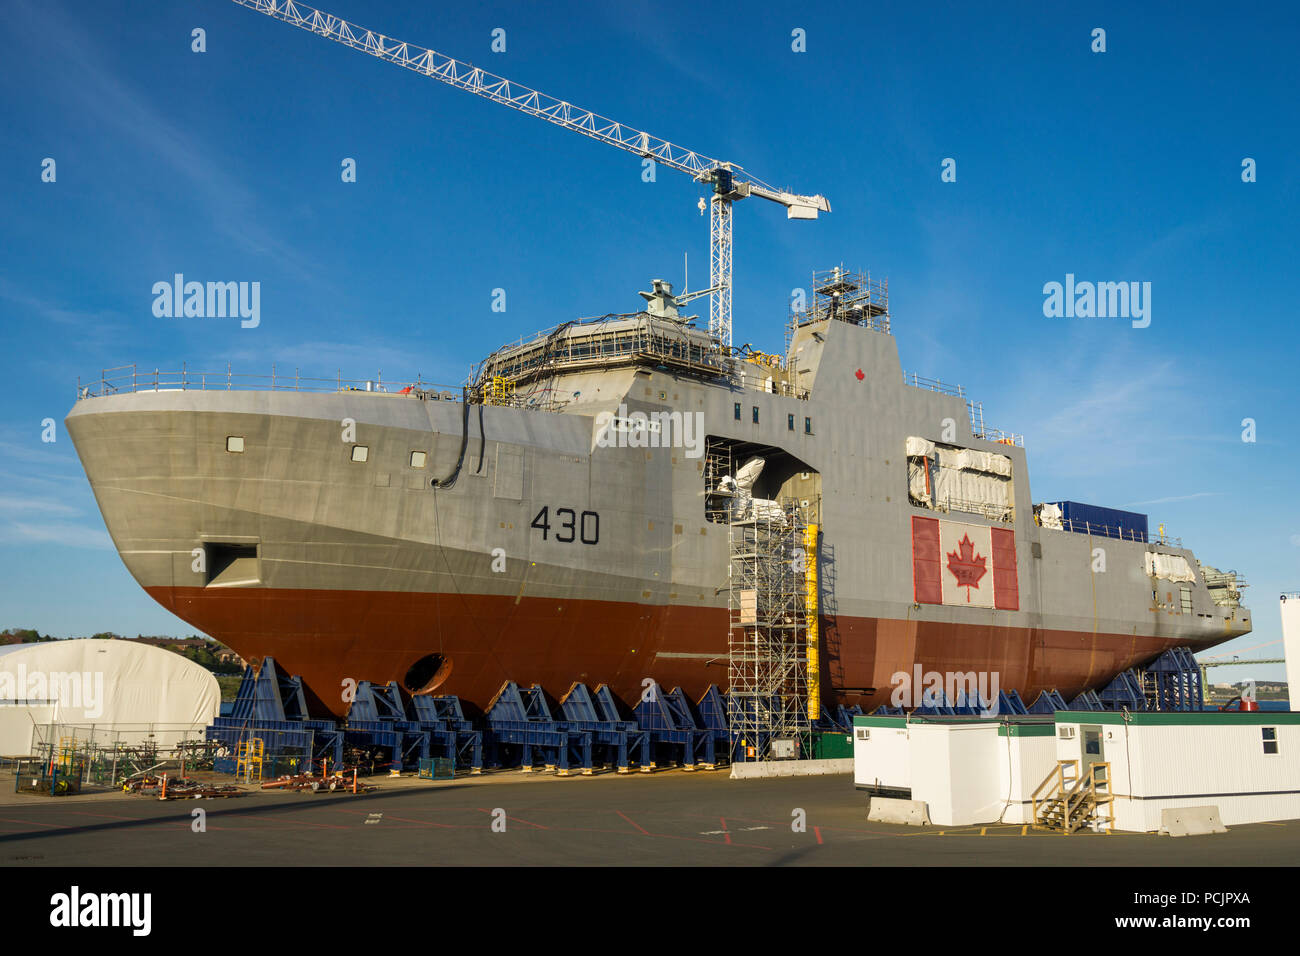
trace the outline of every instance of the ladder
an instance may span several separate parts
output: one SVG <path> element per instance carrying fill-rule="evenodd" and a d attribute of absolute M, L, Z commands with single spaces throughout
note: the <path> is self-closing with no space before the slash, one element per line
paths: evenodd
<path fill-rule="evenodd" d="M 262 768 L 264 752 L 264 743 L 262 739 L 253 737 L 239 743 L 236 768 L 236 779 L 242 778 L 245 783 L 250 783 L 255 779 L 260 782 L 262 778 Z"/>

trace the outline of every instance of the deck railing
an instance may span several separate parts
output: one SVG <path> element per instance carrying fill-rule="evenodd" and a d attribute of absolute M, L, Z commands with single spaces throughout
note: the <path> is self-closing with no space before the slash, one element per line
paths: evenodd
<path fill-rule="evenodd" d="M 903 372 L 904 383 L 911 386 L 955 397 L 966 398 L 966 393 L 964 387 L 958 384 L 944 383 L 942 381 L 919 376 L 914 373 Z"/>
<path fill-rule="evenodd" d="M 336 377 L 326 378 L 303 377 L 296 367 L 290 375 L 272 365 L 270 375 L 233 372 L 229 364 L 224 371 L 196 371 L 183 364 L 179 371 L 143 367 L 133 364 L 103 370 L 97 379 L 77 381 L 77 399 L 128 392 L 192 390 L 235 390 L 332 392 L 347 391 L 365 391 L 412 394 L 418 392 L 425 396 L 459 401 L 462 386 L 438 385 L 418 378 L 414 381 L 385 382 L 380 371 L 374 379 L 343 379 L 340 372 Z"/>
<path fill-rule="evenodd" d="M 966 401 L 972 434 L 974 438 L 1011 446 L 1024 447 L 1024 438 L 1022 434 L 1008 432 L 986 425 L 984 421 L 982 403 L 969 399 L 963 386 L 958 384 L 945 383 L 940 380 L 926 378 L 913 373 L 903 372 L 903 380 L 905 385 L 926 390 L 953 397 L 961 398 Z"/>
<path fill-rule="evenodd" d="M 1158 533 L 1146 532 L 1127 527 L 1113 527 L 1108 525 L 1065 518 L 1061 518 L 1059 530 L 1099 537 L 1104 537 L 1150 544 L 1156 544 L 1181 549 L 1183 545 L 1180 537 L 1174 537 Z M 1035 523 L 1042 524 L 1040 516 L 1035 515 Z"/>

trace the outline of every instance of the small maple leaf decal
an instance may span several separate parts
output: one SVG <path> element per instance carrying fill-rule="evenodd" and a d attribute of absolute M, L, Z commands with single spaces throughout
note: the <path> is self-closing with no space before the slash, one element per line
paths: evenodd
<path fill-rule="evenodd" d="M 975 553 L 974 545 L 967 534 L 958 544 L 958 549 L 947 554 L 948 561 L 947 567 L 957 580 L 957 586 L 967 587 L 967 599 L 969 604 L 971 588 L 979 588 L 979 582 L 987 572 L 986 558 Z"/>
<path fill-rule="evenodd" d="M 855 377 L 861 382 L 865 377 L 864 372 L 859 368 L 855 373 Z"/>

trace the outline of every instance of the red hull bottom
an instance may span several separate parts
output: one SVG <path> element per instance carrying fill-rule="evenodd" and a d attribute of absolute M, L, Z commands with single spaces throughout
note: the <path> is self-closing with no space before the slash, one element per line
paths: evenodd
<path fill-rule="evenodd" d="M 342 717 L 345 711 L 344 690 L 347 681 L 402 682 L 417 659 L 436 653 L 451 664 L 437 690 L 484 709 L 507 679 L 562 695 L 572 683 L 607 684 L 625 703 L 638 701 L 647 677 L 668 688 L 679 686 L 695 700 L 713 683 L 725 688 L 727 676 L 727 612 L 722 609 L 556 599 L 370 591 L 155 587 L 147 592 L 166 608 L 248 659 L 273 657 L 282 672 L 301 676 L 316 707 Z M 1018 690 L 1028 704 L 1044 689 L 1058 689 L 1067 700 L 1086 688 L 1102 686 L 1122 670 L 1151 659 L 1182 641 L 1158 637 L 841 616 L 822 619 L 822 682 L 826 703 L 860 704 L 866 711 L 890 702 L 895 672 L 973 672 L 996 676 L 997 688 Z"/>

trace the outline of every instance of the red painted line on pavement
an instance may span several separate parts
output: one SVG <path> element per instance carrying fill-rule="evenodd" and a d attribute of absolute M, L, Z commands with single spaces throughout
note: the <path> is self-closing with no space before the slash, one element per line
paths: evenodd
<path fill-rule="evenodd" d="M 466 829 L 477 828 L 469 825 L 455 825 L 395 816 L 390 816 L 387 811 L 380 811 L 383 821 L 394 820 L 400 822 L 411 823 L 419 826 L 452 829 L 462 828 Z M 370 814 L 363 810 L 354 810 L 338 807 L 331 807 L 336 812 L 355 814 Z"/>
<path fill-rule="evenodd" d="M 815 825 L 814 830 L 816 836 L 817 842 L 820 845 L 824 843 L 821 833 L 821 828 Z"/>
<path fill-rule="evenodd" d="M 615 812 L 621 817 L 643 834 L 648 835 L 652 835 L 646 830 L 634 821 L 632 820 L 621 811 L 616 810 Z"/>
<path fill-rule="evenodd" d="M 37 826 L 58 829 L 75 829 L 72 827 L 67 827 L 57 824 L 49 824 L 17 819 L 7 818 L 0 818 L 0 822 L 15 823 L 31 826 Z"/>
<path fill-rule="evenodd" d="M 543 825 L 511 816 L 507 814 L 506 819 L 527 824 L 537 829 L 544 830 L 550 829 L 548 827 Z M 490 813 L 492 812 L 484 808 L 476 808 L 481 812 Z"/>
<path fill-rule="evenodd" d="M 726 844 L 731 845 L 731 836 L 729 832 L 724 832 L 724 835 Z M 720 817 L 721 824 L 724 831 L 727 831 L 727 823 L 725 818 Z"/>

